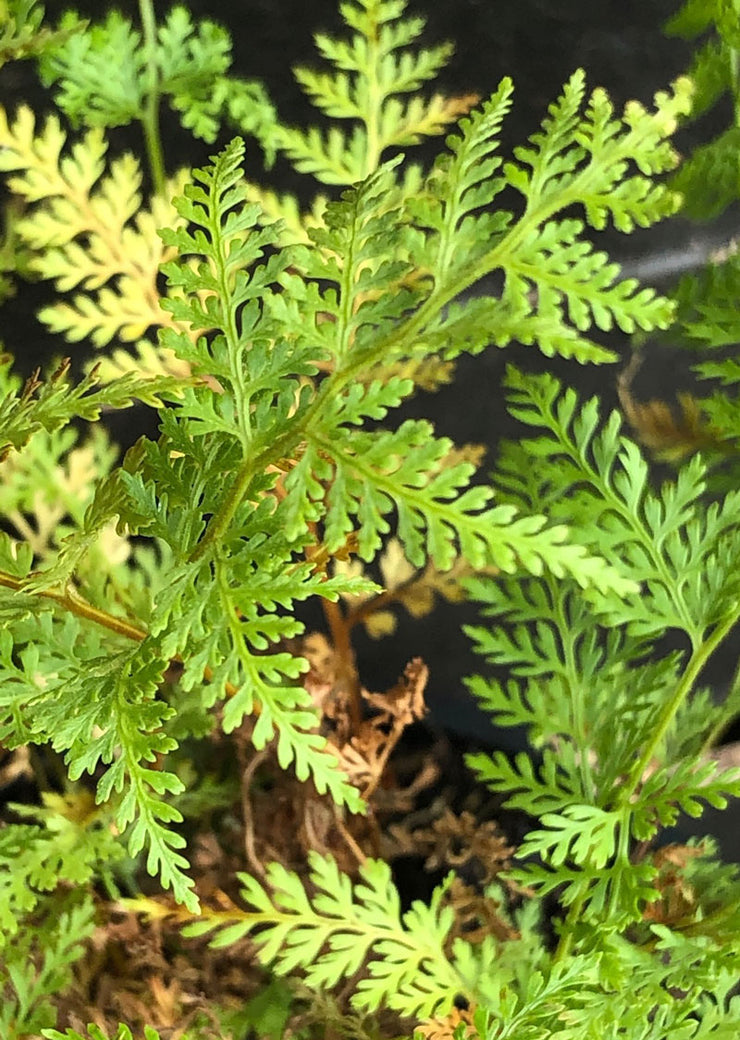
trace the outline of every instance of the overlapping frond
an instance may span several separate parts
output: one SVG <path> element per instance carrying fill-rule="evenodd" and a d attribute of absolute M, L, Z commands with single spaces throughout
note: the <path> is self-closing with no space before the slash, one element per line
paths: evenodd
<path fill-rule="evenodd" d="M 269 131 L 275 115 L 262 85 L 230 75 L 232 42 L 227 30 L 209 19 L 194 23 L 187 8 L 178 5 L 169 12 L 159 29 L 152 56 L 132 22 L 118 11 L 110 11 L 101 25 L 89 27 L 74 13 L 68 13 L 61 21 L 61 29 L 69 35 L 56 46 L 46 48 L 39 66 L 46 84 L 55 86 L 55 102 L 75 126 L 113 127 L 144 119 L 151 94 L 167 98 L 185 128 L 202 141 L 213 142 L 224 121 L 259 138 L 269 157 L 273 153 Z"/>
<path fill-rule="evenodd" d="M 634 280 L 619 281 L 619 269 L 585 237 L 583 220 L 557 216 L 571 204 L 583 207 L 588 224 L 600 231 L 611 220 L 622 232 L 650 224 L 675 211 L 680 199 L 650 177 L 673 167 L 677 160 L 666 138 L 689 105 L 691 89 L 688 80 L 676 82 L 673 95 L 657 94 L 654 114 L 633 103 L 617 118 L 605 93 L 596 89 L 586 103 L 583 73 L 575 73 L 528 146 L 515 149 L 515 162 L 504 162 L 496 155 L 498 127 L 510 104 L 511 84 L 507 79 L 473 116 L 460 122 L 460 132 L 447 140 L 453 154 L 438 158 L 424 191 L 408 203 L 415 225 L 434 232 L 425 236 L 427 262 L 420 256 L 419 265 L 433 273 L 436 291 L 449 299 L 496 270 L 504 275 L 504 290 L 495 299 L 478 294 L 436 316 L 419 335 L 440 351 L 477 351 L 489 343 L 504 347 L 513 340 L 535 345 L 549 357 L 557 353 L 583 361 L 608 361 L 612 355 L 585 335 L 592 326 L 608 330 L 615 324 L 626 331 L 668 326 L 673 307 L 650 290 L 640 289 Z M 524 210 L 519 214 L 487 208 L 506 185 L 522 194 Z"/>
<path fill-rule="evenodd" d="M 541 433 L 526 446 L 536 459 L 551 460 L 578 491 L 566 508 L 578 525 L 578 539 L 589 545 L 599 544 L 609 559 L 626 561 L 631 575 L 650 595 L 649 607 L 645 594 L 625 602 L 612 617 L 614 621 L 627 623 L 634 634 L 653 635 L 668 628 L 683 629 L 693 641 L 700 638 L 730 604 L 735 589 L 732 564 L 740 547 L 736 493 L 729 493 L 722 502 L 706 508 L 701 500 L 705 487 L 705 470 L 699 458 L 693 459 L 658 495 L 649 487 L 647 466 L 635 445 L 620 434 L 620 421 L 616 413 L 599 431 L 597 402 L 593 400 L 580 407 L 572 389 L 561 395 L 557 381 L 549 376 L 530 378 L 511 371 L 512 414 Z M 553 505 L 560 517 L 564 507 Z M 537 496 L 534 483 L 529 493 Z"/>
<path fill-rule="evenodd" d="M 650 841 L 660 827 L 674 824 L 680 811 L 698 816 L 704 803 L 722 807 L 739 789 L 737 771 L 721 772 L 699 754 L 711 733 L 705 691 L 693 689 L 702 664 L 738 621 L 738 500 L 735 492 L 708 506 L 704 498 L 704 468 L 695 458 L 657 492 L 650 489 L 646 465 L 633 444 L 621 435 L 616 415 L 602 425 L 595 400 L 582 405 L 552 377 L 509 372 L 512 412 L 538 434 L 505 450 L 497 478 L 507 499 L 521 508 L 543 504 L 554 517 L 570 516 L 578 539 L 620 561 L 641 592 L 615 600 L 545 576 L 514 582 L 480 578 L 467 583 L 472 596 L 481 602 L 488 624 L 468 629 L 478 651 L 495 669 L 506 668 L 506 679 L 477 676 L 468 682 L 472 691 L 502 726 L 526 725 L 542 760 L 522 752 L 512 763 L 503 753 L 471 755 L 470 765 L 509 805 L 537 816 L 541 828 L 527 835 L 520 857 L 539 857 L 517 868 L 516 877 L 544 894 L 558 888 L 564 904 L 577 906 L 582 920 L 609 918 L 611 928 L 640 920 L 646 903 L 656 900 L 656 869 L 647 861 L 637 867 L 629 858 L 630 840 Z M 671 626 L 687 633 L 689 650 L 650 659 L 658 641 Z M 678 716 L 699 728 L 684 741 L 676 731 Z"/>

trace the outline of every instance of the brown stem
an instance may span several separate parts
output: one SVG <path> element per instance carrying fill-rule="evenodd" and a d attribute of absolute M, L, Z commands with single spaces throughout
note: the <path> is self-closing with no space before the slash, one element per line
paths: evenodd
<path fill-rule="evenodd" d="M 107 628 L 115 633 L 139 642 L 143 641 L 148 632 L 90 604 L 69 584 L 64 590 L 54 589 L 43 589 L 32 594 L 54 601 L 65 609 L 78 616 Z M 19 592 L 25 591 L 24 581 L 4 572 L 0 572 L 0 585 Z"/>
<path fill-rule="evenodd" d="M 361 703 L 360 684 L 355 662 L 355 657 L 350 638 L 350 628 L 339 604 L 323 599 L 322 605 L 331 636 L 332 643 L 337 657 L 336 675 L 342 689 L 347 691 L 351 730 L 352 734 L 358 734 L 362 716 Z"/>
<path fill-rule="evenodd" d="M 116 634 L 137 642 L 142 642 L 148 634 L 146 630 L 113 615 L 88 603 L 76 590 L 72 585 L 67 585 L 63 591 L 58 589 L 44 589 L 36 591 L 33 595 L 51 600 L 75 615 L 106 628 Z M 18 592 L 25 592 L 24 580 L 0 571 L 0 585 Z M 237 687 L 227 682 L 224 687 L 226 695 L 232 697 L 237 691 Z M 213 676 L 211 668 L 207 666 L 204 670 L 204 679 L 209 682 Z M 182 664 L 182 658 L 178 655 L 171 659 L 172 664 Z M 259 705 L 256 704 L 254 714 L 259 714 Z"/>

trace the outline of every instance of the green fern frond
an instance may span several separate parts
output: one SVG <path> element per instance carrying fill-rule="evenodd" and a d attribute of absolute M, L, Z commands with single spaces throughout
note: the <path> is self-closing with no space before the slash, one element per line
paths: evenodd
<path fill-rule="evenodd" d="M 132 372 L 113 383 L 100 386 L 95 368 L 73 386 L 69 378 L 70 361 L 66 358 L 45 382 L 41 380 L 37 371 L 22 387 L 17 379 L 7 379 L 10 369 L 6 355 L 5 365 L 0 364 L 4 374 L 0 380 L 6 383 L 0 403 L 0 454 L 6 456 L 11 450 L 20 451 L 39 430 L 52 433 L 62 429 L 77 418 L 93 422 L 99 419 L 102 411 L 129 407 L 137 400 L 149 403 L 159 403 L 159 394 L 177 396 L 180 391 L 180 382 L 166 375 L 145 379 Z"/>
<path fill-rule="evenodd" d="M 162 661 L 145 641 L 141 646 L 96 659 L 85 660 L 84 676 L 85 694 L 74 711 L 59 694 L 70 673 L 51 681 L 36 701 L 44 720 L 36 741 L 49 741 L 56 750 L 64 753 L 71 780 L 78 780 L 85 772 L 94 773 L 99 763 L 109 766 L 97 783 L 97 799 L 104 803 L 117 793 L 115 819 L 121 831 L 133 823 L 128 838 L 129 853 L 134 856 L 147 846 L 147 871 L 159 875 L 164 886 L 172 889 L 175 897 L 193 910 L 197 905 L 192 881 L 183 871 L 189 864 L 177 850 L 184 848 L 185 840 L 168 826 L 182 821 L 181 813 L 166 799 L 184 789 L 176 775 L 144 764 L 173 749 L 176 743 L 162 731 L 162 725 L 176 710 L 156 700 L 157 689 L 169 660 Z"/>
<path fill-rule="evenodd" d="M 300 377 L 316 372 L 311 350 L 293 348 L 289 344 L 273 349 L 269 309 L 275 283 L 288 262 L 285 254 L 275 253 L 262 263 L 258 262 L 275 240 L 273 226 L 259 227 L 260 208 L 247 202 L 239 171 L 245 144 L 237 137 L 218 158 L 212 170 L 197 171 L 194 175 L 200 185 L 175 202 L 180 215 L 197 230 L 165 229 L 160 233 L 168 246 L 178 248 L 183 256 L 198 257 L 194 264 L 182 261 L 164 265 L 170 284 L 185 295 L 169 299 L 163 305 L 183 327 L 188 322 L 195 334 L 216 329 L 220 331 L 207 348 L 204 337 L 193 343 L 192 334 L 170 330 L 162 337 L 162 344 L 204 372 L 224 382 L 231 395 L 222 402 L 232 420 L 223 419 L 239 438 L 245 455 L 255 449 L 253 426 L 256 417 L 267 421 L 270 408 L 276 429 L 283 425 L 294 408 Z M 212 424 L 216 395 L 208 391 L 187 398 L 191 409 L 198 398 L 208 409 L 202 420 Z M 268 442 L 274 438 L 267 423 L 257 424 L 258 436 Z"/>
<path fill-rule="evenodd" d="M 718 774 L 716 762 L 688 758 L 674 768 L 658 770 L 646 779 L 639 792 L 632 809 L 631 827 L 635 838 L 641 840 L 652 836 L 656 826 L 669 827 L 675 823 L 681 812 L 693 817 L 699 817 L 704 810 L 703 802 L 723 810 L 731 797 L 737 797 L 740 793 L 740 770 L 729 770 Z"/>
<path fill-rule="evenodd" d="M 710 264 L 700 272 L 687 276 L 680 281 L 675 293 L 678 306 L 677 316 L 688 339 L 698 346 L 715 348 L 733 344 L 736 340 L 737 326 L 734 306 L 740 286 L 740 258 L 734 251 L 721 262 Z M 725 358 L 719 363 L 727 366 L 728 372 L 732 372 L 734 360 Z M 711 358 L 699 363 L 705 365 L 718 364 Z"/>
<path fill-rule="evenodd" d="M 273 154 L 269 131 L 274 122 L 274 112 L 263 88 L 257 83 L 230 76 L 232 39 L 224 28 L 207 19 L 195 24 L 185 6 L 174 7 L 158 29 L 152 56 L 139 33 L 121 13 L 111 10 L 103 23 L 87 29 L 73 12 L 62 18 L 61 30 L 71 35 L 64 43 L 45 50 L 39 66 L 44 83 L 55 86 L 55 101 L 74 126 L 113 127 L 146 120 L 150 96 L 167 97 L 183 124 L 196 138 L 212 143 L 225 120 L 259 139 L 269 157 Z"/>
<path fill-rule="evenodd" d="M 23 916 L 36 910 L 47 895 L 66 883 L 83 889 L 102 869 L 107 869 L 123 856 L 123 848 L 106 824 L 111 816 L 109 810 L 96 808 L 89 793 L 71 790 L 66 796 L 44 793 L 42 807 L 15 806 L 15 812 L 22 817 L 33 818 L 38 822 L 7 825 L 0 832 L 0 904 L 1 948 L 11 944 L 22 925 Z"/>
<path fill-rule="evenodd" d="M 449 43 L 416 51 L 409 49 L 424 28 L 424 19 L 404 17 L 406 0 L 351 0 L 342 5 L 342 16 L 355 35 L 345 40 L 318 33 L 314 39 L 319 50 L 336 71 L 320 73 L 304 66 L 294 69 L 297 80 L 314 104 L 332 118 L 354 120 L 354 127 L 349 133 L 334 125 L 326 134 L 313 127 L 306 131 L 280 126 L 275 127 L 278 147 L 285 152 L 300 172 L 310 172 L 322 183 L 348 185 L 363 180 L 379 166 L 388 148 L 404 147 L 443 132 L 478 100 L 475 96 L 447 98 L 435 93 L 427 102 L 417 95 L 403 102 L 403 95 L 416 94 L 448 61 L 453 49 Z"/>
<path fill-rule="evenodd" d="M 75 1029 L 67 1028 L 64 1033 L 54 1029 L 46 1029 L 41 1032 L 45 1040 L 138 1040 L 132 1033 L 130 1028 L 124 1024 L 119 1024 L 115 1034 L 107 1034 L 96 1025 L 90 1024 L 84 1036 Z M 152 1027 L 145 1025 L 142 1040 L 160 1040 L 160 1033 Z"/>
<path fill-rule="evenodd" d="M 706 30 L 717 17 L 721 9 L 721 0 L 684 0 L 676 13 L 666 22 L 664 29 L 667 34 L 674 35 L 687 39 L 695 38 Z"/>
<path fill-rule="evenodd" d="M 503 163 L 495 154 L 497 129 L 510 104 L 511 85 L 506 79 L 480 110 L 461 122 L 461 134 L 448 139 L 454 157 L 441 156 L 427 182 L 427 189 L 408 204 L 415 225 L 437 232 L 425 237 L 426 255 L 419 256 L 418 265 L 436 280 L 432 300 L 439 294 L 447 302 L 497 270 L 504 274 L 504 292 L 496 299 L 477 294 L 463 303 L 454 303 L 422 329 L 414 322 L 414 331 L 428 350 L 476 352 L 492 343 L 503 347 L 513 340 L 534 344 L 549 357 L 557 353 L 583 361 L 611 361 L 612 354 L 583 335 L 593 324 L 607 330 L 615 323 L 626 330 L 668 326 L 673 307 L 650 290 L 640 290 L 633 280 L 618 282 L 619 271 L 583 237 L 584 223 L 577 219 L 558 220 L 557 213 L 571 202 L 584 207 L 589 224 L 601 230 L 610 218 L 620 230 L 631 231 L 636 224 L 645 226 L 675 211 L 679 199 L 648 176 L 672 168 L 677 160 L 665 138 L 689 104 L 690 86 L 686 80 L 676 82 L 674 95 L 657 95 L 654 115 L 632 105 L 617 119 L 604 92 L 595 91 L 583 113 L 584 89 L 583 73 L 576 73 L 527 148 L 514 149 L 518 161 Z M 506 211 L 481 211 L 508 183 L 524 197 L 524 212 L 517 218 Z M 637 166 L 638 173 L 625 173 L 629 163 Z"/>
<path fill-rule="evenodd" d="M 67 41 L 44 55 L 40 63 L 41 76 L 47 86 L 61 80 L 55 99 L 59 108 L 78 126 L 83 114 L 86 125 L 100 127 L 126 125 L 142 110 L 146 93 L 145 58 L 140 49 L 140 34 L 133 29 L 131 23 L 118 12 L 112 11 L 103 26 L 84 32 L 82 20 L 74 13 L 68 13 L 61 23 L 62 30 L 75 30 Z"/>
<path fill-rule="evenodd" d="M 696 53 L 688 73 L 694 85 L 694 94 L 691 113 L 692 119 L 697 119 L 706 111 L 712 108 L 726 92 L 732 89 L 732 49 L 722 40 L 709 39 Z"/>
<path fill-rule="evenodd" d="M 0 7 L 0 66 L 11 60 L 17 60 L 41 54 L 48 48 L 57 46 L 67 41 L 70 32 L 65 30 L 55 31 L 43 24 L 44 8 L 35 0 L 2 0 Z"/>
<path fill-rule="evenodd" d="M 527 835 L 519 855 L 541 858 L 517 868 L 514 876 L 543 895 L 556 889 L 581 920 L 606 920 L 620 928 L 641 919 L 646 904 L 656 899 L 654 866 L 644 862 L 637 870 L 629 858 L 629 840 L 650 841 L 660 827 L 674 823 L 680 809 L 698 815 L 703 801 L 721 807 L 737 789 L 737 772 L 716 775 L 716 765 L 702 761 L 695 751 L 677 760 L 676 717 L 697 719 L 699 728 L 689 745 L 704 750 L 708 726 L 693 709 L 707 701 L 703 691 L 691 692 L 704 662 L 737 621 L 740 598 L 735 580 L 738 504 L 736 492 L 709 506 L 703 502 L 704 470 L 698 459 L 683 467 L 673 484 L 665 484 L 658 495 L 648 488 L 646 467 L 631 443 L 621 436 L 616 416 L 600 429 L 595 400 L 577 408 L 573 391 L 562 393 L 552 376 L 527 376 L 511 371 L 512 413 L 538 430 L 538 436 L 509 447 L 498 476 L 509 500 L 522 509 L 546 505 L 555 519 L 568 514 L 587 544 L 599 544 L 608 558 L 619 558 L 642 587 L 640 596 L 622 598 L 616 611 L 591 590 L 585 594 L 549 577 L 516 582 L 478 578 L 467 583 L 493 624 L 466 629 L 489 664 L 507 669 L 507 681 L 474 677 L 468 685 L 501 725 L 527 725 L 534 745 L 543 747 L 541 764 L 522 752 L 512 764 L 503 754 L 470 756 L 469 763 L 496 793 L 508 795 L 507 804 L 537 816 L 543 827 Z M 686 631 L 691 651 L 649 660 L 655 642 L 672 626 Z"/>
<path fill-rule="evenodd" d="M 86 943 L 94 931 L 94 906 L 91 898 L 70 896 L 66 899 L 49 901 L 43 918 L 37 918 L 33 926 L 27 924 L 22 938 L 18 938 L 4 953 L 0 969 L 0 991 L 4 994 L 0 1008 L 0 1027 L 3 1036 L 13 1040 L 22 1040 L 29 1036 L 36 1036 L 55 1021 L 54 997 L 70 985 L 74 965 L 84 956 Z"/>
<path fill-rule="evenodd" d="M 144 457 L 132 455 L 122 476 L 129 504 L 123 514 L 129 526 L 171 545 L 173 560 L 162 575 L 149 628 L 166 660 L 181 654 L 185 669 L 182 683 L 187 690 L 202 682 L 205 671 L 211 674 L 203 694 L 207 706 L 225 697 L 224 725 L 230 732 L 240 724 L 245 714 L 259 713 L 252 739 L 261 747 L 276 735 L 278 755 L 285 768 L 293 761 L 301 779 L 310 773 L 316 785 L 357 810 L 363 808 L 357 790 L 345 779 L 317 731 L 317 716 L 298 680 L 307 663 L 285 651 L 264 652 L 302 630 L 300 622 L 279 610 L 314 595 L 335 599 L 341 593 L 376 588 L 364 579 L 340 578 L 329 579 L 293 557 L 311 538 L 307 531 L 298 539 L 287 537 L 269 493 L 275 478 L 254 477 L 246 499 L 236 512 L 234 530 L 211 555 L 191 560 L 203 530 L 203 515 L 216 512 L 223 504 L 222 474 L 225 467 L 238 465 L 240 446 L 233 434 L 193 440 L 171 413 L 163 428 L 173 437 L 157 446 L 150 444 Z M 199 502 L 197 515 L 193 515 L 193 502 Z"/>
<path fill-rule="evenodd" d="M 629 561 L 630 574 L 650 592 L 650 609 L 645 596 L 623 604 L 624 613 L 614 617 L 629 623 L 632 634 L 651 635 L 670 626 L 684 630 L 694 642 L 699 641 L 733 594 L 734 584 L 718 574 L 718 554 L 731 561 L 740 546 L 736 520 L 738 495 L 730 493 L 721 505 L 705 511 L 700 502 L 705 486 L 705 469 L 698 457 L 681 470 L 674 485 L 667 484 L 658 497 L 647 486 L 647 467 L 633 443 L 620 436 L 620 418 L 615 414 L 597 435 L 598 412 L 595 399 L 577 412 L 575 392 L 567 391 L 560 399 L 557 381 L 550 377 L 525 377 L 511 370 L 508 383 L 515 389 L 512 411 L 516 418 L 547 432 L 527 445 L 536 458 L 560 459 L 562 473 L 584 492 L 575 499 L 576 512 L 568 508 L 587 544 L 599 544 L 609 559 Z"/>
<path fill-rule="evenodd" d="M 222 947 L 250 934 L 258 946 L 260 958 L 281 976 L 303 966 L 309 986 L 324 990 L 352 977 L 365 964 L 368 972 L 356 985 L 351 1004 L 371 1012 L 386 1006 L 414 1019 L 449 1010 L 456 995 L 466 993 L 465 983 L 445 953 L 445 943 L 453 922 L 452 910 L 441 903 L 445 885 L 437 889 L 428 907 L 418 902 L 403 914 L 387 863 L 369 859 L 360 869 L 360 880 L 354 887 L 347 876 L 340 873 L 332 859 L 309 853 L 313 894 L 309 895 L 299 878 L 279 865 L 271 863 L 267 876 L 268 891 L 253 877 L 240 873 L 242 899 L 252 910 L 203 915 L 203 919 L 187 926 L 186 935 L 202 935 L 221 928 L 211 945 Z"/>
<path fill-rule="evenodd" d="M 683 197 L 683 211 L 690 219 L 702 221 L 713 220 L 725 211 L 738 196 L 737 154 L 740 147 L 740 127 L 730 127 L 710 143 L 696 148 L 671 179 L 671 187 Z"/>

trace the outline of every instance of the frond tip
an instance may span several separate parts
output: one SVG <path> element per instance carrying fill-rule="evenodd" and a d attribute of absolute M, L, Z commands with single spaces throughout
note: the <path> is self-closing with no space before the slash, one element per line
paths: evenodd
<path fill-rule="evenodd" d="M 202 935 L 220 928 L 211 945 L 221 948 L 249 934 L 260 950 L 260 959 L 281 975 L 304 968 L 308 985 L 321 991 L 351 978 L 365 965 L 367 973 L 357 984 L 351 1000 L 353 1006 L 371 1013 L 385 1007 L 417 1019 L 448 1012 L 456 995 L 465 992 L 465 983 L 443 951 L 454 919 L 452 908 L 441 906 L 446 884 L 436 890 L 428 907 L 416 902 L 403 914 L 388 864 L 381 860 L 367 860 L 360 869 L 360 879 L 354 886 L 332 859 L 310 853 L 312 895 L 297 876 L 275 862 L 268 867 L 266 888 L 251 875 L 240 874 L 242 899 L 251 909 L 209 916 L 186 926 L 185 935 Z"/>

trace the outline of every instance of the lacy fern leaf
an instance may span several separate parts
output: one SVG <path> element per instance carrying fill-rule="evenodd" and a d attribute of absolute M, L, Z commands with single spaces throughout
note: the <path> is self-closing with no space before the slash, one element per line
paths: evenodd
<path fill-rule="evenodd" d="M 651 842 L 660 827 L 740 794 L 738 775 L 707 763 L 705 751 L 737 706 L 737 688 L 717 712 L 696 681 L 740 619 L 740 500 L 736 489 L 706 504 L 707 467 L 696 457 L 660 488 L 620 423 L 549 376 L 508 375 L 511 411 L 529 430 L 504 450 L 490 483 L 477 480 L 480 451 L 458 450 L 425 419 L 393 419 L 414 390 L 447 381 L 457 356 L 517 342 L 584 363 L 612 360 L 599 334 L 666 328 L 674 305 L 628 278 L 595 246 L 591 232 L 644 228 L 675 211 L 678 196 L 659 179 L 676 165 L 669 138 L 690 104 L 692 87 L 682 78 L 648 110 L 632 102 L 618 115 L 601 89 L 588 95 L 582 72 L 573 75 L 531 139 L 507 158 L 498 143 L 514 94 L 507 78 L 486 101 L 417 96 L 451 54 L 449 46 L 415 48 L 424 21 L 406 16 L 405 0 L 346 0 L 340 8 L 349 37 L 316 36 L 330 71 L 298 70 L 299 83 L 324 113 L 353 127 L 303 132 L 280 127 L 261 89 L 229 76 L 230 40 L 223 30 L 176 7 L 158 29 L 146 4 L 142 36 L 116 12 L 90 31 L 72 14 L 42 64 L 68 117 L 90 127 L 69 149 L 58 119 L 37 128 L 29 109 L 0 119 L 0 165 L 26 208 L 16 228 L 32 271 L 74 298 L 54 304 L 41 318 L 64 337 L 114 344 L 109 387 L 93 373 L 72 385 L 66 363 L 46 382 L 21 384 L 1 368 L 0 739 L 8 749 L 47 744 L 74 786 L 0 829 L 0 919 L 7 933 L 0 1025 L 8 1032 L 50 1030 L 49 993 L 63 983 L 91 930 L 92 883 L 117 884 L 108 867 L 129 852 L 132 887 L 144 868 L 172 894 L 116 906 L 180 920 L 219 948 L 248 937 L 277 976 L 300 972 L 324 1000 L 342 984 L 357 1012 L 393 1012 L 449 1037 L 452 1008 L 467 1003 L 456 1033 L 524 1040 L 610 1036 L 710 1036 L 729 995 L 721 949 L 737 926 L 737 881 L 703 861 L 679 893 L 665 857 Z M 296 607 L 309 600 L 365 602 L 383 591 L 362 574 L 391 542 L 400 574 L 425 569 L 439 588 L 464 574 L 486 621 L 468 632 L 495 675 L 473 677 L 469 686 L 498 723 L 527 727 L 532 753 L 475 755 L 469 763 L 507 807 L 537 816 L 514 865 L 469 898 L 448 880 L 404 911 L 388 865 L 366 855 L 378 832 L 347 817 L 365 810 L 353 755 L 366 767 L 360 738 L 371 728 L 375 795 L 403 718 L 390 718 L 402 691 L 419 717 L 426 667 L 414 661 L 376 718 L 362 718 L 361 684 L 348 643 L 354 608 L 325 610 L 335 644 L 330 682 L 319 671 Z M 210 141 L 227 117 L 341 192 L 302 216 L 296 204 L 243 181 L 244 140 L 233 139 L 204 167 L 166 183 L 153 102 L 165 95 L 195 135 Z M 184 812 L 205 809 L 213 839 L 241 795 L 245 854 L 253 873 L 240 872 L 242 910 L 207 888 L 185 857 Z M 263 763 L 291 790 L 293 822 L 312 847 L 307 873 L 261 863 L 250 831 Z M 134 399 L 158 408 L 159 434 L 138 439 L 118 465 L 105 437 L 78 437 L 70 426 Z M 142 121 L 157 195 L 143 210 L 138 161 L 108 158 L 102 128 Z M 405 164 L 401 150 L 462 117 L 429 172 Z M 729 280 L 723 300 L 694 315 L 698 340 L 731 332 Z M 228 776 L 215 776 L 196 753 L 208 736 L 234 756 Z M 323 843 L 361 864 L 356 880 L 319 851 L 312 810 L 327 820 Z M 542 910 L 557 900 L 556 949 L 543 939 Z M 675 653 L 658 653 L 668 629 L 681 641 Z M 287 840 L 283 864 L 299 862 Z M 704 949 L 710 968 L 691 970 Z"/>
<path fill-rule="evenodd" d="M 468 629 L 480 653 L 494 666 L 508 668 L 508 681 L 475 677 L 469 686 L 502 725 L 527 725 L 534 745 L 544 746 L 540 763 L 523 753 L 511 764 L 504 754 L 471 756 L 470 764 L 494 791 L 508 793 L 508 804 L 537 815 L 543 827 L 527 835 L 520 855 L 539 855 L 542 861 L 517 868 L 516 877 L 543 894 L 562 884 L 562 899 L 584 919 L 610 913 L 612 921 L 639 920 L 644 902 L 654 900 L 655 869 L 647 862 L 636 873 L 628 858 L 629 840 L 649 841 L 660 827 L 674 823 L 679 809 L 698 814 L 701 800 L 720 806 L 738 789 L 735 771 L 715 776 L 715 766 L 692 756 L 678 762 L 668 757 L 677 747 L 670 730 L 678 712 L 688 710 L 702 665 L 737 622 L 740 599 L 735 581 L 738 534 L 736 493 L 708 507 L 703 501 L 703 468 L 696 459 L 657 495 L 648 488 L 646 468 L 635 447 L 620 435 L 616 416 L 600 429 L 595 401 L 576 408 L 576 397 L 550 376 L 527 376 L 511 371 L 512 413 L 544 434 L 505 451 L 499 481 L 519 507 L 546 502 L 556 517 L 564 506 L 587 544 L 599 544 L 609 559 L 619 558 L 642 587 L 639 597 L 622 597 L 618 607 L 591 590 L 584 594 L 547 576 L 516 583 L 477 579 L 468 586 L 495 624 Z M 651 663 L 653 645 L 672 626 L 688 635 L 689 650 Z M 709 734 L 705 723 L 697 744 L 704 746 Z M 566 505 L 559 490 L 575 488 Z M 615 731 L 614 717 L 626 719 Z"/>
<path fill-rule="evenodd" d="M 31 110 L 22 105 L 11 125 L 4 110 L 0 109 L 0 169 L 14 174 L 8 180 L 10 188 L 32 208 L 17 223 L 17 232 L 32 254 L 29 266 L 40 277 L 53 280 L 58 291 L 66 293 L 78 287 L 86 289 L 67 302 L 60 301 L 41 310 L 40 319 L 73 342 L 88 336 L 99 347 L 115 338 L 128 342 L 140 339 L 150 327 L 160 327 L 167 319 L 160 307 L 156 282 L 160 264 L 170 256 L 156 235 L 156 228 L 173 222 L 173 212 L 164 197 L 153 198 L 150 212 L 143 209 L 139 189 L 141 174 L 137 161 L 129 155 L 115 159 L 105 173 L 106 143 L 101 130 L 89 130 L 68 156 L 61 154 L 67 138 L 57 118 L 50 117 L 38 135 Z M 183 179 L 171 183 L 170 191 Z"/>
<path fill-rule="evenodd" d="M 425 23 L 421 18 L 404 17 L 406 0 L 350 0 L 342 5 L 343 20 L 355 33 L 349 40 L 334 38 L 319 32 L 314 39 L 321 54 L 337 71 L 319 72 L 303 66 L 294 70 L 298 82 L 317 107 L 335 119 L 353 119 L 354 129 L 349 133 L 334 125 L 326 135 L 314 127 L 306 131 L 279 126 L 276 141 L 300 172 L 308 172 L 325 184 L 349 185 L 363 180 L 378 167 L 386 150 L 414 144 L 424 137 L 440 134 L 474 104 L 477 97 L 446 98 L 436 93 L 426 102 L 416 92 L 446 64 L 453 50 L 449 43 L 413 52 L 410 47 L 422 31 Z M 404 102 L 402 96 L 417 95 Z"/>
<path fill-rule="evenodd" d="M 280 974 L 291 972 L 299 965 L 308 969 L 307 983 L 320 989 L 334 986 L 339 980 L 351 978 L 370 957 L 368 975 L 357 983 L 352 1005 L 371 1011 L 388 1006 L 404 1015 L 425 1018 L 440 1010 L 448 1011 L 455 996 L 464 989 L 464 983 L 443 951 L 453 920 L 450 909 L 441 907 L 443 888 L 438 889 L 429 907 L 416 903 L 403 914 L 387 863 L 369 860 L 360 869 L 360 881 L 354 887 L 331 859 L 311 854 L 311 877 L 316 894 L 309 896 L 299 878 L 274 863 L 267 876 L 271 895 L 250 875 L 240 875 L 243 901 L 253 910 L 205 916 L 185 929 L 187 935 L 200 935 L 221 928 L 212 945 L 225 946 L 263 926 L 253 936 L 260 949 L 260 957 Z"/>
<path fill-rule="evenodd" d="M 227 30 L 208 19 L 194 24 L 187 9 L 176 5 L 159 28 L 152 53 L 130 21 L 117 11 L 110 11 L 102 24 L 89 28 L 72 12 L 63 17 L 60 27 L 70 38 L 54 47 L 46 48 L 39 66 L 46 85 L 56 85 L 55 102 L 73 124 L 91 127 L 113 127 L 146 120 L 150 97 L 167 97 L 183 124 L 195 137 L 213 143 L 224 120 L 261 139 L 269 156 L 272 152 L 268 130 L 274 120 L 274 113 L 261 84 L 230 76 L 231 40 Z"/>

